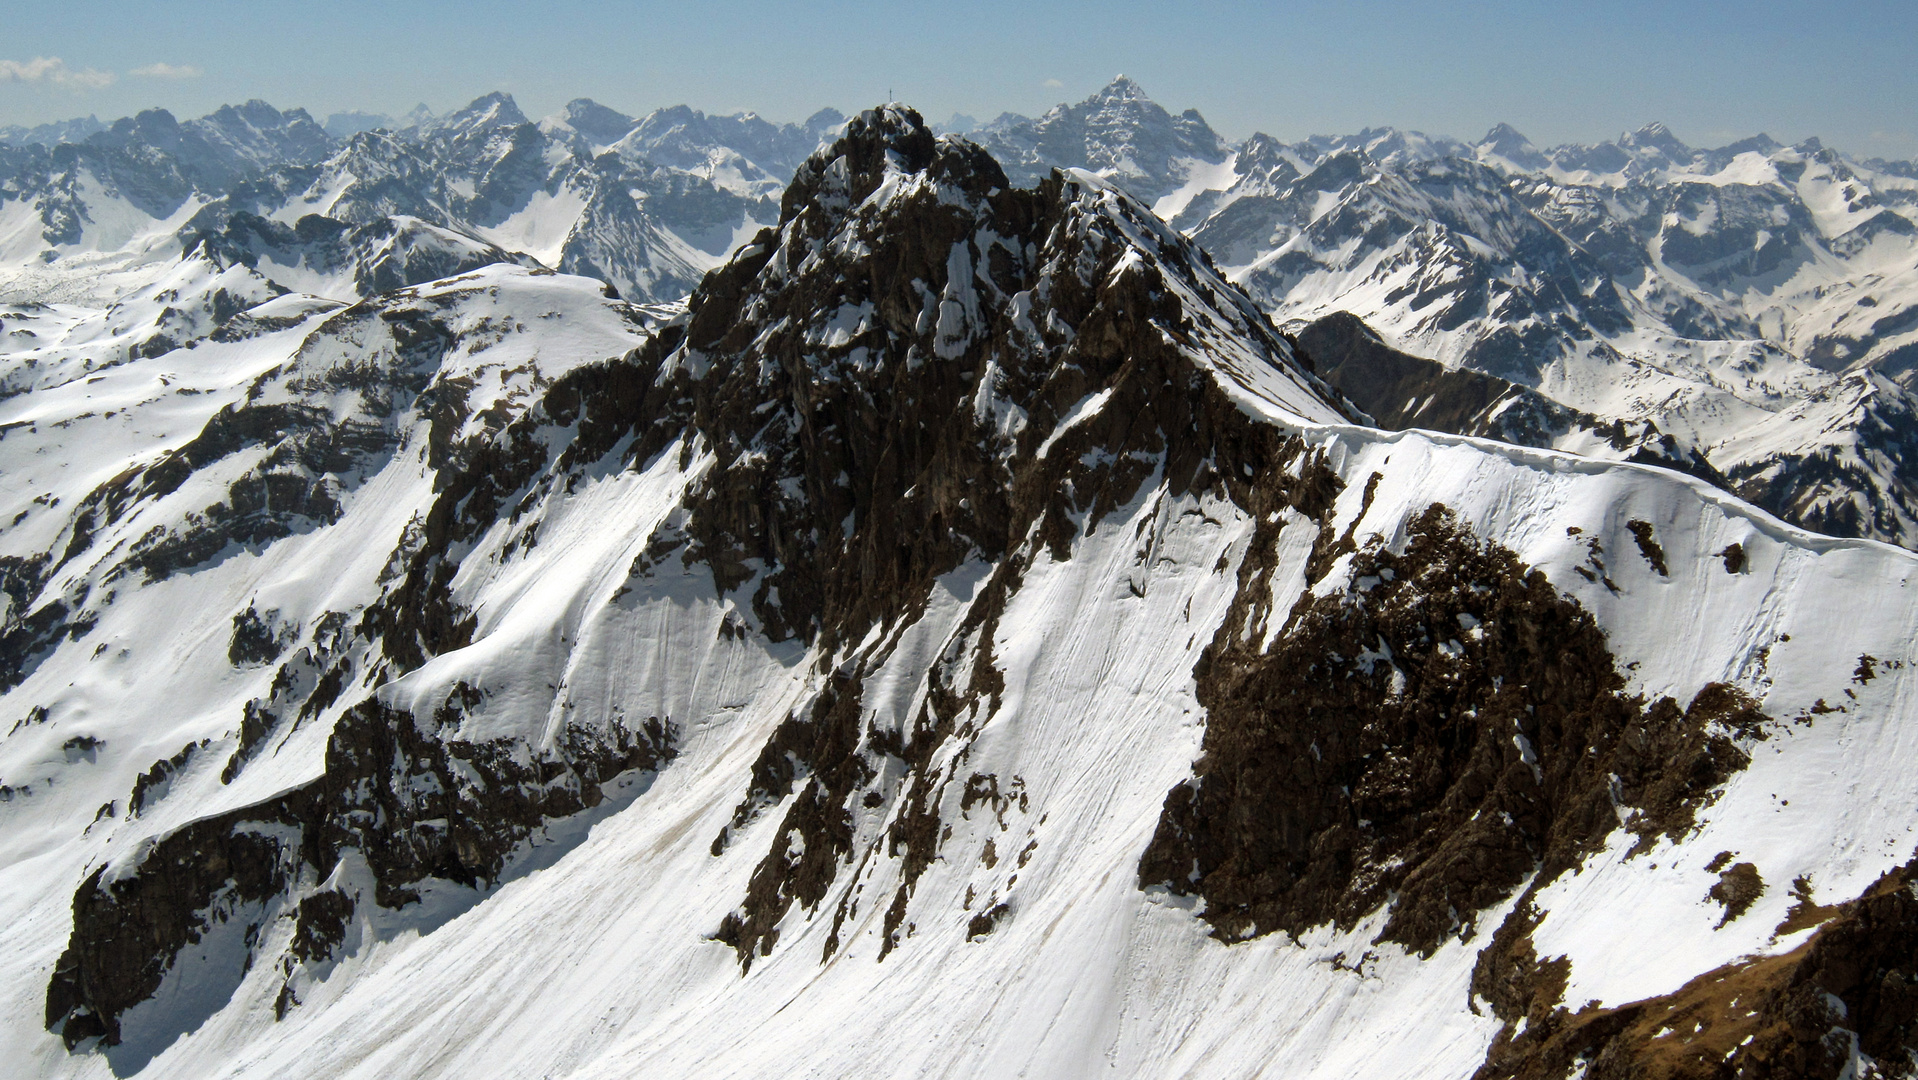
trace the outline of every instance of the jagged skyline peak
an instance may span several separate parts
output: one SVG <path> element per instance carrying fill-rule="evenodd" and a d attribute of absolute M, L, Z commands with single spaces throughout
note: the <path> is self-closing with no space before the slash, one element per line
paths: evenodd
<path fill-rule="evenodd" d="M 511 93 L 496 88 L 444 113 L 435 115 L 423 102 L 401 119 L 368 113 L 329 114 L 328 125 L 337 118 L 345 135 L 374 126 L 393 128 L 444 128 L 458 116 L 461 123 L 520 124 L 530 122 Z M 1697 148 L 1682 142 L 1665 122 L 1653 120 L 1596 143 L 1533 144 L 1542 151 L 1613 145 L 1635 150 L 1655 148 L 1678 161 L 1697 155 L 1754 148 L 1766 153 L 1783 145 L 1763 132 L 1731 140 L 1719 148 Z M 1197 108 L 1174 110 L 1150 96 L 1137 79 L 1121 73 L 1083 99 L 1058 103 L 1044 115 L 1067 114 L 1097 107 L 1145 108 L 1214 132 Z M 153 123 L 178 122 L 170 110 L 156 107 L 104 124 L 91 116 L 55 122 L 37 128 L 0 127 L 0 143 L 50 145 L 69 133 L 84 135 L 152 115 Z M 1435 145 L 1485 145 L 1516 133 L 1525 143 L 1533 141 L 1506 121 L 1497 121 L 1477 143 L 1466 143 L 1446 134 L 1429 136 L 1418 130 L 1387 125 L 1361 127 L 1356 134 L 1362 139 L 1375 140 L 1399 136 L 1432 141 Z M 680 102 L 637 115 L 640 120 L 656 115 L 690 115 L 732 118 L 780 126 L 753 108 L 711 113 Z M 839 110 L 828 105 L 791 125 L 815 131 L 845 118 Z M 975 123 L 969 130 L 982 133 L 1033 119 L 1010 111 L 983 125 Z M 252 97 L 239 106 L 229 103 L 214 107 L 203 119 L 210 119 L 223 111 L 274 107 L 266 100 Z M 573 97 L 547 116 L 562 118 L 573 105 L 584 101 L 622 117 L 629 115 L 586 97 Z M 1812 153 L 1827 144 L 1813 135 L 1794 144 Z M 1276 138 L 1263 131 L 1252 131 L 1245 138 Z M 294 107 L 283 115 L 308 115 L 304 107 Z M 1222 145 L 1232 143 L 1219 135 Z M 1308 141 L 1328 138 L 1314 135 Z"/>

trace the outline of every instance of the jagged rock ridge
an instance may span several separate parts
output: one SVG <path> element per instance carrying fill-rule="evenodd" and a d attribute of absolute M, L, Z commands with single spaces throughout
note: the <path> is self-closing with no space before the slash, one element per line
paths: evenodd
<path fill-rule="evenodd" d="M 1668 1033 L 1628 1031 L 1696 977 L 1751 955 L 1849 957 L 1797 966 L 1763 1051 L 1812 1055 L 1831 1028 L 1801 1036 L 1796 1019 L 1857 1020 L 1832 1038 L 1899 1069 L 1902 912 L 1871 886 L 1903 862 L 1913 784 L 1895 719 L 1908 684 L 1910 555 L 1804 535 L 1670 471 L 1368 427 L 1200 251 L 1115 186 L 1082 172 L 1017 189 L 984 151 L 893 107 L 864 114 L 802 166 L 769 227 L 670 310 L 636 308 L 590 280 L 497 264 L 346 305 L 263 299 L 194 342 L 93 370 L 75 355 L 4 405 L 11 497 L 28 514 L 0 536 L 39 570 L 9 580 L 8 626 L 47 623 L 1 702 L 22 719 L 0 745 L 10 840 L 44 871 L 12 887 L 37 916 L 2 929 L 32 1006 L 3 1036 L 41 1071 L 350 1071 L 371 1047 L 409 1073 L 895 1069 L 908 1031 L 959 1072 L 1242 1073 L 1249 1066 L 1348 1076 L 1387 1060 L 1418 1076 L 1571 1066 L 1602 1042 L 1661 1053 Z M 1321 846 L 1323 887 L 1288 892 L 1292 861 Z M 1715 1032 L 1740 1029 L 1730 999 L 1684 1000 Z M 229 292 L 257 279 L 197 257 L 181 267 Z M 1616 967 L 1620 910 L 1655 965 Z M 145 335 L 160 297 L 96 332 Z M 1810 763 L 1835 760 L 1864 781 L 1840 792 Z M 68 479 L 37 465 L 44 448 L 86 463 Z M 1261 784 L 1289 775 L 1309 799 L 1260 798 Z M 242 499 L 297 486 L 322 500 Z"/>

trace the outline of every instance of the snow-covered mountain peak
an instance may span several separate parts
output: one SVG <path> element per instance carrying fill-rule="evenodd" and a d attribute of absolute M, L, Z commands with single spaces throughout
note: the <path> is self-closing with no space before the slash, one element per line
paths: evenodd
<path fill-rule="evenodd" d="M 638 120 L 586 98 L 579 98 L 568 102 L 560 111 L 539 121 L 540 130 L 545 134 L 562 138 L 576 134 L 591 152 L 617 143 L 637 126 Z"/>
<path fill-rule="evenodd" d="M 1112 81 L 1090 96 L 1087 101 L 1106 105 L 1136 102 L 1144 102 L 1150 100 L 1138 82 L 1123 74 L 1118 74 Z"/>
<path fill-rule="evenodd" d="M 1499 122 L 1492 127 L 1481 142 L 1481 145 L 1508 146 L 1514 147 L 1531 145 L 1530 140 L 1510 124 L 1505 122 Z"/>
<path fill-rule="evenodd" d="M 611 149 L 628 158 L 642 157 L 671 167 L 695 171 L 720 183 L 760 195 L 769 195 L 844 117 L 834 109 L 822 109 L 800 124 L 775 124 L 754 113 L 711 115 L 684 104 L 652 111 Z"/>
<path fill-rule="evenodd" d="M 1727 160 L 1744 153 L 1756 153 L 1770 156 L 1785 146 L 1763 132 L 1734 142 L 1709 152 L 1715 160 Z"/>
<path fill-rule="evenodd" d="M 820 135 L 826 134 L 846 122 L 847 117 L 837 109 L 826 107 L 809 116 L 801 125 L 804 130 Z"/>
<path fill-rule="evenodd" d="M 1758 234 L 1827 235 L 1736 184 L 1581 186 L 1503 172 L 1380 128 L 1325 148 L 1255 140 L 1179 184 L 1204 236 L 1251 235 L 1266 306 L 1370 299 L 1399 323 L 1328 316 L 1313 362 L 1115 167 L 1048 169 L 1020 188 L 982 146 L 890 106 L 856 115 L 822 148 L 802 126 L 674 111 L 616 153 L 582 159 L 549 128 L 508 124 L 458 157 L 402 133 L 360 137 L 318 168 L 279 166 L 194 211 L 190 248 L 108 305 L 1 305 L 0 536 L 0 1058 L 48 1076 L 640 1075 L 1483 1076 L 1641 1075 L 1697 1053 L 1705 1076 L 1768 1061 L 1862 1075 L 1918 1041 L 1910 821 L 1918 790 L 1902 705 L 1918 698 L 1918 562 L 1906 551 L 1803 533 L 1700 481 L 1599 456 L 1654 448 L 1663 434 L 1546 400 L 1602 388 L 1669 404 L 1693 450 L 1716 417 L 1764 413 L 1739 453 L 1760 485 L 1875 466 L 1913 426 L 1895 382 L 1859 371 L 1800 392 L 1801 412 L 1763 412 L 1758 384 L 1789 385 L 1781 354 L 1687 339 L 1683 362 L 1627 356 L 1644 310 L 1689 311 L 1646 287 L 1741 273 Z M 661 225 L 718 205 L 714 230 L 747 234 L 676 306 L 633 306 L 598 279 L 498 261 L 532 248 L 567 266 L 678 250 Z M 1499 435 L 1546 428 L 1588 454 L 1362 425 L 1320 375 L 1366 361 L 1398 385 L 1401 427 L 1468 413 Z M 410 249 L 488 261 L 338 303 L 282 289 L 334 253 Z M 719 177 L 806 140 L 778 212 L 746 219 L 707 176 L 661 163 L 677 139 Z M 1821 222 L 1870 221 L 1859 179 L 1807 156 L 1795 185 Z M 1447 360 L 1534 374 L 1526 388 L 1389 351 L 1412 335 L 1458 346 Z M 1890 263 L 1887 232 L 1845 256 Z M 1807 508 L 1841 521 L 1845 499 L 1816 496 Z"/>
<path fill-rule="evenodd" d="M 1192 109 L 1177 117 L 1149 98 L 1134 80 L 1123 76 L 1078 104 L 1060 104 L 1036 120 L 1006 115 L 974 133 L 1019 183 L 1033 183 L 1053 165 L 1084 168 L 1119 179 L 1139 198 L 1151 203 L 1195 180 L 1203 187 L 1208 169 L 1225 161 L 1229 152 L 1224 140 Z"/>
<path fill-rule="evenodd" d="M 103 131 L 89 137 L 87 141 L 90 145 L 120 149 L 137 145 L 165 151 L 178 150 L 180 143 L 180 124 L 171 112 L 163 108 L 141 110 L 132 117 L 123 117 L 114 121 Z"/>
<path fill-rule="evenodd" d="M 185 124 L 228 152 L 242 172 L 263 170 L 281 164 L 310 165 L 323 160 L 335 147 L 335 141 L 302 109 L 293 109 L 283 113 L 263 100 L 253 99 L 240 106 L 223 106 L 215 112 Z"/>
<path fill-rule="evenodd" d="M 527 120 L 510 94 L 497 91 L 479 97 L 463 107 L 420 124 L 420 137 L 461 141 L 486 132 L 528 124 Z"/>
<path fill-rule="evenodd" d="M 1646 124 L 1635 130 L 1621 135 L 1617 141 L 1620 146 L 1640 153 L 1655 152 L 1674 164 L 1682 164 L 1690 161 L 1696 152 L 1677 138 L 1665 124 L 1655 121 Z"/>
<path fill-rule="evenodd" d="M 1524 135 L 1508 124 L 1501 122 L 1488 131 L 1484 138 L 1471 149 L 1482 160 L 1490 158 L 1508 163 L 1508 167 L 1517 170 L 1537 170 L 1550 166 L 1550 159 Z"/>

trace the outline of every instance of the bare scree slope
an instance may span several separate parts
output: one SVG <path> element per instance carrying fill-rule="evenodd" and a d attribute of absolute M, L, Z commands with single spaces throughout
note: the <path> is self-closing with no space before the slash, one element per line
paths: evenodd
<path fill-rule="evenodd" d="M 988 152 L 892 106 L 863 114 L 800 166 L 777 216 L 679 305 L 635 307 L 590 280 L 504 262 L 344 303 L 288 291 L 211 240 L 188 251 L 162 284 L 103 313 L 48 307 L 30 391 L 0 401 L 6 511 L 0 921 L 5 1058 L 43 1075 L 452 1075 L 1823 1076 L 1909 1073 L 1918 1036 L 1912 707 L 1918 558 L 1880 543 L 1811 536 L 1680 473 L 1474 439 L 1375 429 L 1194 245 L 1114 185 L 1080 170 L 1015 188 Z"/>

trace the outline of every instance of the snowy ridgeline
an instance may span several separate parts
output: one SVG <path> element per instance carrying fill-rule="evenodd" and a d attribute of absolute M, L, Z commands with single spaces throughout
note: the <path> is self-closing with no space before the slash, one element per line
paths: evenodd
<path fill-rule="evenodd" d="M 1015 184 L 1034 184 L 1056 167 L 1087 169 L 1122 185 L 1209 252 L 1280 324 L 1296 329 L 1350 312 L 1404 353 L 1511 383 L 1575 422 L 1536 422 L 1532 411 L 1447 427 L 1428 395 L 1409 394 L 1373 411 L 1415 423 L 1614 459 L 1676 464 L 1813 531 L 1918 544 L 1918 403 L 1909 386 L 1918 344 L 1918 170 L 1908 163 L 1854 160 L 1812 141 L 1787 147 L 1761 135 L 1710 151 L 1690 148 L 1657 123 L 1601 144 L 1540 149 L 1503 124 L 1474 144 L 1389 128 L 1284 143 L 1261 134 L 1229 144 L 1194 111 L 1172 115 L 1123 76 L 1090 98 L 1032 119 L 1008 114 L 983 125 L 955 117 L 954 128 L 993 152 Z M 496 93 L 438 118 L 422 107 L 403 119 L 343 113 L 325 124 L 254 101 L 181 123 L 159 110 L 106 125 L 92 120 L 0 133 L 0 300 L 106 306 L 151 285 L 184 250 L 255 271 L 279 287 L 345 302 L 505 260 L 601 278 L 631 300 L 672 303 L 776 217 L 791 170 L 844 120 L 829 109 L 797 125 L 674 107 L 636 119 L 583 99 L 536 123 Z"/>
<path fill-rule="evenodd" d="M 1444 434 L 1369 428 L 1199 248 L 1115 184 L 1084 170 L 1022 191 L 984 153 L 892 108 L 855 118 L 844 138 L 800 164 L 778 219 L 679 305 L 637 306 L 591 279 L 496 259 L 362 299 L 301 292 L 209 244 L 174 259 L 111 307 L 8 305 L 0 467 L 0 722 L 0 1056 L 31 1076 L 849 1075 L 1560 1076 L 1592 1064 L 1782 1062 L 1802 1076 L 1899 1061 L 1912 1036 L 1911 894 L 1917 558 L 1893 546 L 1806 534 L 1706 483 L 1660 469 Z"/>
<path fill-rule="evenodd" d="M 507 94 L 490 94 L 440 118 L 418 113 L 404 121 L 320 128 L 301 109 L 282 113 L 259 100 L 182 123 L 158 109 L 94 131 L 68 124 L 72 141 L 56 148 L 35 132 L 15 132 L 12 145 L 0 144 L 0 295 L 10 300 L 106 303 L 151 277 L 153 266 L 205 242 L 226 262 L 245 262 L 286 287 L 344 300 L 445 275 L 445 269 L 421 266 L 397 278 L 372 272 L 371 241 L 450 248 L 470 258 L 535 260 L 551 268 L 600 277 L 638 299 L 676 299 L 757 229 L 777 217 L 779 193 L 792 170 L 843 117 L 827 109 L 801 125 L 775 125 L 749 114 L 716 118 L 679 106 L 636 120 L 582 99 L 538 123 L 526 119 Z"/>

